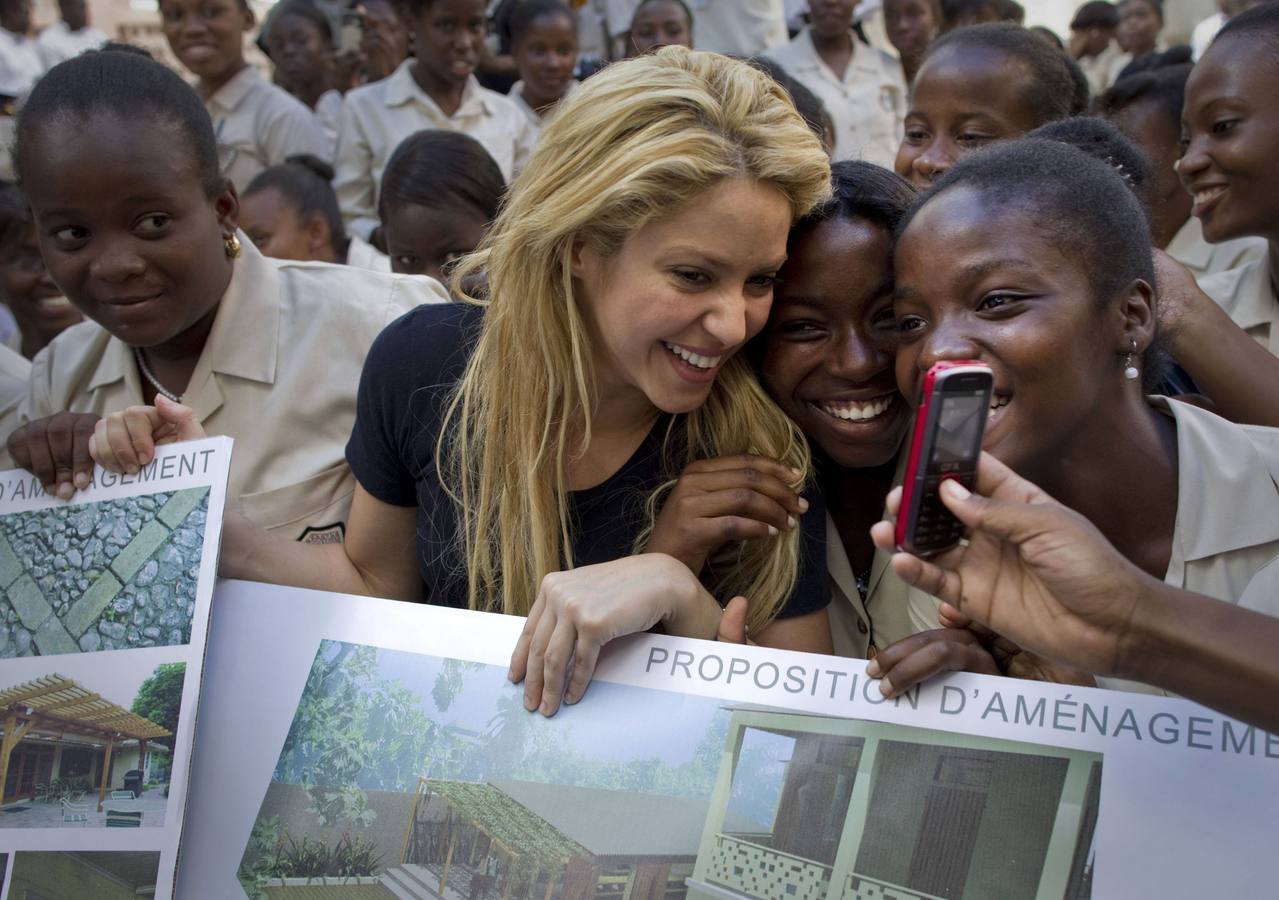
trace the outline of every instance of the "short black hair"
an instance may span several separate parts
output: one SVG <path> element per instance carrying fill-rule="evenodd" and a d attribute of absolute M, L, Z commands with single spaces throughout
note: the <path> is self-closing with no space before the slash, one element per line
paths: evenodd
<path fill-rule="evenodd" d="M 334 43 L 333 26 L 328 16 L 311 0 L 285 0 L 272 11 L 269 22 L 269 28 L 273 29 L 285 15 L 290 15 L 302 18 L 314 25 L 322 36 L 331 47 Z"/>
<path fill-rule="evenodd" d="M 1114 117 L 1129 107 L 1143 103 L 1151 103 L 1161 113 L 1176 133 L 1180 129 L 1184 103 L 1185 87 L 1193 68 L 1191 64 L 1181 64 L 1145 71 L 1120 79 L 1098 99 L 1097 112 L 1109 118 Z"/>
<path fill-rule="evenodd" d="M 195 90 L 167 67 L 144 55 L 116 50 L 89 51 L 54 66 L 36 84 L 17 118 L 13 157 L 14 168 L 21 184 L 26 148 L 39 128 L 55 120 L 83 120 L 97 114 L 108 114 L 134 123 L 147 120 L 176 127 L 186 141 L 195 169 L 206 195 L 211 198 L 225 190 L 227 183 L 220 170 L 217 146 L 211 119 Z"/>
<path fill-rule="evenodd" d="M 833 121 L 821 100 L 806 86 L 786 72 L 784 68 L 767 56 L 758 56 L 745 60 L 753 67 L 767 74 L 787 92 L 801 117 L 815 135 L 824 142 L 826 137 L 825 130 L 827 123 L 830 123 L 833 131 Z"/>
<path fill-rule="evenodd" d="M 1025 8 L 1015 0 L 998 0 L 997 6 L 999 16 L 1002 21 L 1007 21 L 1022 24 L 1025 18 L 1026 12 Z"/>
<path fill-rule="evenodd" d="M 1270 43 L 1275 50 L 1279 52 L 1279 2 L 1264 2 L 1228 19 L 1218 32 L 1214 42 L 1223 38 L 1238 37 L 1248 37 L 1260 39 Z"/>
<path fill-rule="evenodd" d="M 1132 2 L 1143 2 L 1149 5 L 1154 11 L 1162 24 L 1165 19 L 1163 0 L 1118 0 L 1117 8 L 1122 10 L 1122 7 Z"/>
<path fill-rule="evenodd" d="M 559 16 L 568 20 L 576 34 L 577 28 L 577 21 L 572 11 L 560 0 L 527 0 L 516 6 L 510 17 L 509 26 L 512 45 L 518 44 L 537 20 L 546 16 Z"/>
<path fill-rule="evenodd" d="M 0 180 L 0 252 L 4 251 L 28 229 L 32 227 L 33 223 L 27 201 L 19 186 L 12 182 Z"/>
<path fill-rule="evenodd" d="M 1152 172 L 1151 164 L 1142 150 L 1109 121 L 1098 117 L 1083 116 L 1059 120 L 1040 127 L 1029 133 L 1027 137 L 1057 141 L 1074 147 L 1111 166 L 1143 203 L 1144 208 L 1149 206 L 1148 190 Z"/>
<path fill-rule="evenodd" d="M 479 213 L 487 223 L 496 218 L 505 187 L 501 171 L 486 149 L 475 139 L 463 133 L 439 130 L 423 130 L 415 133 L 400 143 L 392 154 L 383 173 L 378 206 L 380 219 L 385 222 L 391 210 L 404 205 L 418 205 L 434 208 L 460 206 Z"/>
<path fill-rule="evenodd" d="M 950 31 L 936 40 L 925 56 L 924 63 L 947 49 L 978 48 L 990 49 L 1004 54 L 1022 63 L 1029 71 L 1030 76 L 1022 86 L 1022 96 L 1034 112 L 1035 126 L 1073 115 L 1079 103 L 1079 81 L 1071 68 L 1079 69 L 1067 56 L 1027 29 L 1014 24 L 1001 22 L 976 25 Z"/>
<path fill-rule="evenodd" d="M 1095 27 L 1111 29 L 1117 29 L 1120 19 L 1118 9 L 1114 4 L 1103 0 L 1090 0 L 1078 8 L 1069 26 L 1071 30 L 1080 30 Z"/>
<path fill-rule="evenodd" d="M 344 256 L 348 242 L 343 220 L 335 193 L 331 183 L 335 172 L 329 164 L 309 154 L 289 156 L 284 163 L 266 168 L 255 176 L 244 192 L 245 198 L 269 189 L 277 190 L 288 205 L 294 209 L 299 219 L 305 222 L 315 215 L 320 215 L 329 227 L 331 246 L 339 260 Z"/>
<path fill-rule="evenodd" d="M 891 170 L 874 164 L 858 160 L 834 162 L 831 167 L 832 196 L 796 222 L 791 231 L 793 236 L 821 222 L 832 219 L 867 219 L 893 232 L 917 198 L 917 192 L 911 184 Z"/>
<path fill-rule="evenodd" d="M 1045 26 L 1039 25 L 1031 26 L 1028 30 L 1061 51 L 1066 50 L 1065 45 L 1059 35 L 1051 29 Z"/>
<path fill-rule="evenodd" d="M 970 20 L 970 24 L 998 21 L 1001 17 L 1002 0 L 940 0 L 944 29 L 953 29 Z"/>
<path fill-rule="evenodd" d="M 975 191 L 1001 211 L 1006 208 L 1022 214 L 1056 246 L 1073 255 L 1086 271 L 1096 304 L 1104 307 L 1138 278 L 1155 287 L 1150 227 L 1142 203 L 1111 166 L 1071 145 L 1037 137 L 1021 137 L 964 155 L 923 194 L 901 220 L 894 235 L 899 239 L 922 208 L 949 190 L 963 188 Z M 1167 361 L 1157 339 L 1145 355 L 1144 383 L 1152 387 L 1162 379 Z"/>
<path fill-rule="evenodd" d="M 688 21 L 691 30 L 694 21 L 694 17 L 691 9 L 684 0 L 666 0 L 666 2 L 673 2 L 682 10 Z M 643 8 L 653 2 L 658 2 L 658 0 L 641 0 L 636 6 L 630 23 L 633 25 L 634 19 Z"/>

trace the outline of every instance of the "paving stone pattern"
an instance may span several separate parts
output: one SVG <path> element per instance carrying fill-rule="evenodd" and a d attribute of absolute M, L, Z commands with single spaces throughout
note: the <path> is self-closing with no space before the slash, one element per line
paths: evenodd
<path fill-rule="evenodd" d="M 185 644 L 189 641 L 207 512 L 208 487 L 0 516 L 0 658 Z"/>

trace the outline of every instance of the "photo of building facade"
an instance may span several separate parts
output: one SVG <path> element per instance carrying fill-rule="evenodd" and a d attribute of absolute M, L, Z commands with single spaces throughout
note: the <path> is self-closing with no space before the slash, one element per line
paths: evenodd
<path fill-rule="evenodd" d="M 735 708 L 732 715 L 719 781 L 711 802 L 687 896 L 707 900 L 739 900 L 743 898 L 794 898 L 798 900 L 931 900 L 935 898 L 1080 898 L 1090 896 L 1093 835 L 1097 816 L 1102 762 L 1100 754 L 894 725 L 756 708 Z M 742 796 L 737 770 L 744 751 L 771 746 L 779 760 L 771 819 L 746 830 L 730 823 L 735 798 Z M 768 793 L 767 783 L 754 786 Z"/>

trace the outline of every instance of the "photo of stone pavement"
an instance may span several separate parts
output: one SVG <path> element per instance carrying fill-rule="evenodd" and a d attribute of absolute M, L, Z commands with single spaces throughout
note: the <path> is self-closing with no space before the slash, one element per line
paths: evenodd
<path fill-rule="evenodd" d="M 185 644 L 189 641 L 207 515 L 208 487 L 191 489 L 0 516 L 0 658 Z"/>

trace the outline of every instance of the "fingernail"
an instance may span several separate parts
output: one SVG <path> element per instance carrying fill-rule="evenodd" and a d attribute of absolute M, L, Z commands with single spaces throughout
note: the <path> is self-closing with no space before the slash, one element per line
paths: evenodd
<path fill-rule="evenodd" d="M 800 497 L 798 501 L 798 505 L 801 513 L 804 513 L 808 511 L 810 507 L 810 504 L 808 500 L 802 497 Z"/>
<path fill-rule="evenodd" d="M 86 489 L 89 485 L 90 480 L 88 475 L 84 473 L 77 473 L 74 477 L 74 483 L 77 489 L 82 490 Z"/>
<path fill-rule="evenodd" d="M 891 697 L 895 690 L 888 677 L 883 677 L 879 683 L 879 688 L 882 696 L 886 697 Z"/>
<path fill-rule="evenodd" d="M 571 694 L 567 694 L 564 699 L 564 703 L 567 705 L 575 705 L 579 698 L 575 695 Z"/>
<path fill-rule="evenodd" d="M 869 661 L 865 671 L 868 676 L 872 678 L 879 678 L 881 674 L 880 666 L 877 660 L 873 659 Z"/>
<path fill-rule="evenodd" d="M 537 706 L 535 702 L 531 701 L 526 698 L 524 701 L 524 706 L 527 711 L 531 712 L 537 709 Z"/>
<path fill-rule="evenodd" d="M 969 498 L 972 493 L 961 483 L 954 479 L 946 479 L 942 484 L 941 489 L 949 492 L 954 500 L 963 500 Z"/>
<path fill-rule="evenodd" d="M 768 528 L 768 532 L 770 536 L 777 536 L 779 533 L 778 529 L 769 523 Z"/>
<path fill-rule="evenodd" d="M 58 498 L 64 500 L 69 500 L 74 496 L 75 490 L 74 486 L 68 482 L 62 482 L 58 484 L 56 493 Z"/>
<path fill-rule="evenodd" d="M 787 521 L 787 525 L 788 529 L 794 529 L 796 525 L 796 521 L 794 517 L 788 515 Z"/>
<path fill-rule="evenodd" d="M 793 467 L 789 470 L 794 478 L 798 479 L 803 477 L 803 472 L 797 468 Z"/>
<path fill-rule="evenodd" d="M 540 706 L 539 710 L 543 715 L 547 716 L 551 715 L 551 705 L 549 701 L 544 701 Z"/>

